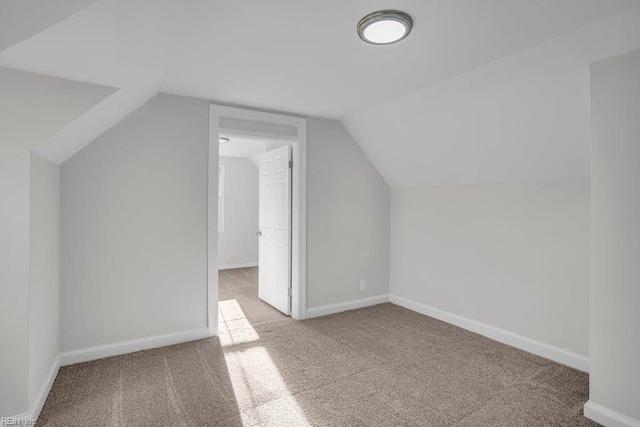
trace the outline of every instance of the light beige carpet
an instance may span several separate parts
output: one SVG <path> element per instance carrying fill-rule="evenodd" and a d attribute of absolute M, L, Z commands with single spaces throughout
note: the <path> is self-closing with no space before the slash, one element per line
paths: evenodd
<path fill-rule="evenodd" d="M 69 366 L 61 369 L 37 424 L 43 426 L 250 426 L 254 425 L 385 426 L 564 426 L 591 425 L 582 415 L 582 406 L 588 398 L 588 375 L 394 305 L 386 304 L 301 322 L 292 321 L 257 299 L 256 268 L 220 272 L 221 328 L 220 337 Z"/>

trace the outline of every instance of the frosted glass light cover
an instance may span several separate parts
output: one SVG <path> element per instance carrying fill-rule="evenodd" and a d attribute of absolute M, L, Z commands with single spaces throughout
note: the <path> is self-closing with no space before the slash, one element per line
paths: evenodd
<path fill-rule="evenodd" d="M 371 42 L 378 44 L 384 44 L 393 42 L 401 39 L 405 34 L 407 30 L 403 24 L 394 20 L 385 20 L 372 23 L 364 30 L 364 37 Z"/>

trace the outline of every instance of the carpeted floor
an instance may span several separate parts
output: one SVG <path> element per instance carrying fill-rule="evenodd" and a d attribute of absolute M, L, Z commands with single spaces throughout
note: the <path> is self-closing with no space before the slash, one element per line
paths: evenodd
<path fill-rule="evenodd" d="M 563 426 L 592 425 L 582 414 L 582 406 L 588 398 L 588 375 L 464 330 L 391 304 L 386 304 L 296 323 L 257 299 L 257 269 L 241 269 L 220 272 L 220 337 L 69 366 L 61 369 L 38 421 L 39 426 L 251 426 L 255 425 L 386 426 L 408 425 L 439 426 Z"/>

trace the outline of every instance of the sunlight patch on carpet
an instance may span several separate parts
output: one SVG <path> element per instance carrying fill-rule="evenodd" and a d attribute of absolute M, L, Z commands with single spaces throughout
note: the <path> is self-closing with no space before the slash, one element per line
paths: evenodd
<path fill-rule="evenodd" d="M 235 299 L 220 301 L 218 305 L 219 327 L 219 336 L 222 347 L 226 347 L 238 344 L 256 341 L 259 340 L 259 336 L 246 317 L 241 307 Z"/>
<path fill-rule="evenodd" d="M 257 422 L 261 425 L 285 425 L 306 426 L 311 425 L 287 386 L 267 350 L 259 345 L 239 351 L 224 353 L 231 382 L 244 425 L 253 425 Z"/>

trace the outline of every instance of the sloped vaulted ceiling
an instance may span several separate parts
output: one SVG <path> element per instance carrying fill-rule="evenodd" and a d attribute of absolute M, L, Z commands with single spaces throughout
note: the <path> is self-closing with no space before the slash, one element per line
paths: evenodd
<path fill-rule="evenodd" d="M 640 48 L 640 8 L 634 8 L 541 44 L 521 51 L 433 86 L 428 87 L 355 114 L 342 121 L 392 187 L 397 188 L 486 183 L 540 181 L 562 179 L 582 179 L 590 177 L 590 84 L 589 67 L 592 62 Z"/>
<path fill-rule="evenodd" d="M 94 3 L 99 0 L 58 0 L 52 1 L 30 0 L 3 0 L 0 5 L 0 52 L 30 37 L 63 20 Z"/>
<path fill-rule="evenodd" d="M 82 83 L 25 72 L 0 67 L 0 143 L 17 146 L 28 149 L 35 148 L 60 129 L 113 93 L 115 89 L 106 87 Z"/>
<path fill-rule="evenodd" d="M 466 177 L 422 174 L 418 157 L 404 163 L 387 161 L 403 152 L 415 154 L 415 144 L 425 144 L 425 138 L 406 138 L 407 134 L 416 136 L 424 132 L 424 114 L 432 115 L 433 105 L 418 108 L 417 120 L 405 121 L 404 107 L 394 101 L 426 91 L 440 83 L 638 5 L 637 0 L 400 0 L 392 2 L 376 0 L 301 2 L 297 0 L 272 0 L 228 1 L 220 0 L 150 1 L 102 0 L 62 22 L 0 53 L 0 65 L 87 82 L 120 88 L 122 103 L 138 104 L 158 91 L 256 107 L 342 120 L 392 186 L 467 181 Z M 361 42 L 355 30 L 358 20 L 369 12 L 391 7 L 405 11 L 414 17 L 415 26 L 411 36 L 396 46 L 373 46 Z M 392 156 L 379 145 L 388 144 L 398 151 Z M 429 138 L 429 144 L 439 144 L 438 138 Z M 139 96 L 124 96 L 137 89 Z M 72 154 L 72 150 L 61 156 L 61 160 Z M 455 150 L 449 143 L 443 150 Z M 404 132 L 401 139 L 396 135 L 400 129 Z M 104 118 L 109 124 L 117 118 Z M 459 174 L 461 169 L 454 169 L 451 174 Z"/>

